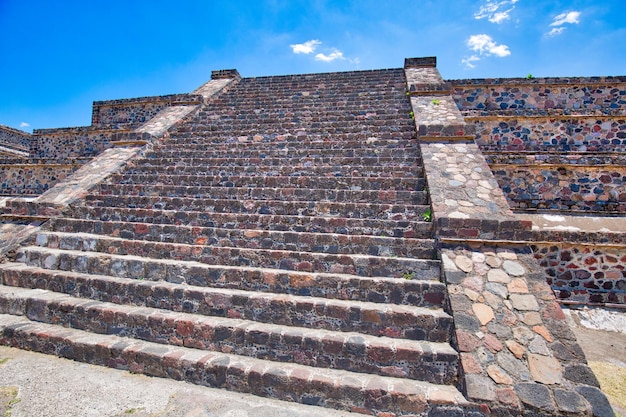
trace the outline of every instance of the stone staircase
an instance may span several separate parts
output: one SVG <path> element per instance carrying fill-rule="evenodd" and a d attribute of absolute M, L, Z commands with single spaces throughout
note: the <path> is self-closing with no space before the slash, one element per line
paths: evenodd
<path fill-rule="evenodd" d="M 419 415 L 463 409 L 468 404 L 459 390 L 459 355 L 451 345 L 453 322 L 446 310 L 447 296 L 434 241 L 429 200 L 403 70 L 388 70 L 243 79 L 176 127 L 169 137 L 93 190 L 87 197 L 47 223 L 29 245 L 19 248 L 13 261 L 0 266 L 0 342 L 86 362 L 279 399 L 382 416 Z"/>

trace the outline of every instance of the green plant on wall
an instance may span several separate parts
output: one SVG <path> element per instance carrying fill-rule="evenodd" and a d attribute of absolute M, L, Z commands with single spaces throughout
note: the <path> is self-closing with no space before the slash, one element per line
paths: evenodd
<path fill-rule="evenodd" d="M 434 99 L 430 102 L 434 105 L 438 105 L 440 104 L 440 100 L 438 99 Z"/>
<path fill-rule="evenodd" d="M 425 212 L 421 214 L 423 221 L 430 222 L 432 221 L 432 209 L 430 208 L 428 208 Z"/>
<path fill-rule="evenodd" d="M 402 274 L 402 278 L 406 279 L 407 280 L 411 280 L 415 278 L 415 272 L 413 271 L 404 271 Z"/>
<path fill-rule="evenodd" d="M 526 77 L 528 79 L 533 79 L 534 77 L 533 75 L 529 73 Z"/>
<path fill-rule="evenodd" d="M 410 118 L 414 120 L 415 118 L 414 112 L 412 111 L 409 112 Z"/>

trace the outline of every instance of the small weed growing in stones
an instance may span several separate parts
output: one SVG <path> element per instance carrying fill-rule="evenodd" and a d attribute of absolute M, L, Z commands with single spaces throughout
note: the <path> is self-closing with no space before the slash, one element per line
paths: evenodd
<path fill-rule="evenodd" d="M 534 77 L 533 75 L 529 73 L 526 77 L 526 79 L 533 79 Z"/>
<path fill-rule="evenodd" d="M 402 277 L 407 280 L 411 280 L 415 278 L 415 272 L 413 271 L 405 271 L 404 273 L 403 271 Z"/>
<path fill-rule="evenodd" d="M 438 99 L 434 99 L 430 102 L 434 105 L 438 105 L 440 104 L 440 100 Z"/>
<path fill-rule="evenodd" d="M 413 119 L 414 121 L 415 117 L 414 113 L 412 110 L 409 114 L 411 119 Z"/>
<path fill-rule="evenodd" d="M 425 212 L 421 214 L 423 221 L 430 222 L 432 221 L 432 209 L 430 208 Z"/>

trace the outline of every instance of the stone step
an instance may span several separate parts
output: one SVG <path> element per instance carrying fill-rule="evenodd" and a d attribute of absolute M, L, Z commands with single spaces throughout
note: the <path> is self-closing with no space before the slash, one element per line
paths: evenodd
<path fill-rule="evenodd" d="M 284 326 L 274 320 L 271 324 L 253 321 L 244 317 L 232 318 L 214 317 L 147 307 L 130 306 L 78 298 L 51 291 L 0 286 L 0 314 L 26 316 L 31 320 L 101 334 L 115 335 L 168 345 L 193 347 L 202 350 L 221 352 L 279 362 L 285 362 L 321 368 L 328 368 L 413 379 L 439 384 L 451 384 L 457 381 L 458 370 L 458 354 L 449 344 L 378 337 L 355 332 L 342 332 Z"/>
<path fill-rule="evenodd" d="M 92 233 L 100 235 L 117 236 L 124 239 L 141 240 L 156 242 L 181 243 L 191 245 L 205 245 L 225 247 L 250 248 L 343 254 L 366 254 L 378 256 L 395 256 L 433 259 L 435 255 L 435 244 L 433 239 L 415 239 L 361 235 L 354 235 L 308 232 L 290 232 L 247 229 L 230 229 L 207 227 L 154 224 L 75 219 L 62 217 L 52 219 L 48 229 L 56 232 L 71 233 Z"/>
<path fill-rule="evenodd" d="M 188 285 L 177 285 L 159 280 L 126 277 L 102 276 L 88 272 L 52 271 L 47 273 L 12 269 L 1 267 L 5 284 L 9 285 L 25 283 L 35 287 L 87 298 L 119 304 L 131 304 L 224 318 L 238 318 L 272 324 L 342 332 L 357 332 L 369 335 L 444 343 L 448 342 L 451 336 L 452 318 L 439 307 L 423 307 L 377 303 L 362 301 L 329 299 L 316 297 L 255 292 Z M 39 268 L 46 265 L 34 265 L 29 258 L 26 265 Z M 12 277 L 18 271 L 27 276 Z"/>
<path fill-rule="evenodd" d="M 338 144 L 345 143 L 350 147 L 352 143 L 360 142 L 364 145 L 376 141 L 387 141 L 416 142 L 417 136 L 415 129 L 391 130 L 380 132 L 369 132 L 365 131 L 353 132 L 335 132 L 331 135 L 327 132 L 317 132 L 309 130 L 277 129 L 269 129 L 244 132 L 223 134 L 218 131 L 192 131 L 190 127 L 183 126 L 171 133 L 171 137 L 166 143 L 178 145 L 192 146 L 202 144 L 237 144 L 241 145 L 248 144 L 277 144 L 294 143 L 301 142 L 303 147 L 307 147 L 311 144 L 333 142 Z"/>
<path fill-rule="evenodd" d="M 421 271 L 427 270 L 427 280 L 434 275 L 429 270 L 438 266 L 437 262 L 430 259 L 404 258 L 391 256 L 379 256 L 359 254 L 340 254 L 267 249 L 257 249 L 161 242 L 151 242 L 84 233 L 39 232 L 35 238 L 38 246 L 54 249 L 58 248 L 63 249 L 122 255 L 144 256 L 154 259 L 168 259 L 200 262 L 213 265 L 227 265 L 232 266 L 243 265 L 255 267 L 305 271 L 303 272 L 341 273 L 373 277 L 392 277 L 399 278 L 412 274 L 415 279 L 422 279 Z"/>
<path fill-rule="evenodd" d="M 403 204 L 410 205 L 427 205 L 429 201 L 428 193 L 424 191 L 368 190 L 345 190 L 301 188 L 273 188 L 251 187 L 222 187 L 188 186 L 143 184 L 99 184 L 97 191 L 98 195 L 113 195 L 157 197 L 167 197 L 176 198 L 180 197 L 202 199 L 239 200 L 251 200 L 262 201 L 267 200 L 291 202 L 315 202 L 319 203 L 328 202 L 376 203 L 380 204 L 387 203 L 399 205 Z"/>
<path fill-rule="evenodd" d="M 241 152 L 259 152 L 272 153 L 289 152 L 299 149 L 308 150 L 312 152 L 331 150 L 338 152 L 374 152 L 378 150 L 405 150 L 411 152 L 415 151 L 419 152 L 419 144 L 416 139 L 381 139 L 373 137 L 362 140 L 310 140 L 300 138 L 294 135 L 275 136 L 265 135 L 259 135 L 254 142 L 246 142 L 242 143 L 230 141 L 215 136 L 209 137 L 200 137 L 189 134 L 184 134 L 180 131 L 172 132 L 172 136 L 162 143 L 154 147 L 152 151 L 156 154 L 161 153 L 193 152 L 206 151 L 209 147 L 212 151 L 230 153 L 235 155 Z"/>
<path fill-rule="evenodd" d="M 241 213 L 273 215 L 318 216 L 371 219 L 396 220 L 407 220 L 412 221 L 421 220 L 426 213 L 430 211 L 430 207 L 425 205 L 382 204 L 374 203 L 354 203 L 303 201 L 249 200 L 244 201 L 203 198 L 142 196 L 99 195 L 89 195 L 84 199 L 87 205 L 99 207 L 120 207 L 157 210 L 201 211 L 208 213 Z"/>
<path fill-rule="evenodd" d="M 254 164 L 247 166 L 174 166 L 154 166 L 146 164 L 128 167 L 125 173 L 148 173 L 152 174 L 159 173 L 166 175 L 170 174 L 183 175 L 230 176 L 299 176 L 312 177 L 317 176 L 340 177 L 423 177 L 423 168 L 421 164 L 416 164 L 409 166 L 382 166 L 378 165 L 366 166 L 349 166 L 345 165 L 335 166 L 309 165 L 294 165 L 274 166 Z"/>
<path fill-rule="evenodd" d="M 264 176 L 242 176 L 238 175 L 230 176 L 186 175 L 179 175 L 173 174 L 165 175 L 157 173 L 149 174 L 138 174 L 126 173 L 124 174 L 114 174 L 108 177 L 108 182 L 112 184 L 141 184 L 146 185 L 155 184 L 187 186 L 224 187 L 247 187 L 270 188 L 281 186 L 287 188 L 331 189 L 336 190 L 390 190 L 423 191 L 427 185 L 424 178 L 411 177 L 397 178 L 346 177 Z"/>
<path fill-rule="evenodd" d="M 0 344 L 56 355 L 95 365 L 102 365 L 158 377 L 165 377 L 217 388 L 221 388 L 307 404 L 352 411 L 361 411 L 380 416 L 394 414 L 407 415 L 417 410 L 439 412 L 437 408 L 463 407 L 468 405 L 462 394 L 454 386 L 433 384 L 419 381 L 284 363 L 176 346 L 164 345 L 111 335 L 99 335 L 79 330 L 30 321 L 26 317 L 0 315 Z"/>
<path fill-rule="evenodd" d="M 383 236 L 411 238 L 432 238 L 433 226 L 432 222 L 418 221 L 367 219 L 332 217 L 325 217 L 249 214 L 245 213 L 208 213 L 204 211 L 190 211 L 139 209 L 120 207 L 102 207 L 72 206 L 66 211 L 66 215 L 77 219 L 98 220 L 105 222 L 125 222 L 222 228 L 229 229 L 248 229 L 299 232 L 333 233 L 337 234 Z"/>
<path fill-rule="evenodd" d="M 372 157 L 312 157 L 306 156 L 293 158 L 288 156 L 284 157 L 254 158 L 226 157 L 221 158 L 217 157 L 211 157 L 209 152 L 209 157 L 189 158 L 143 158 L 138 164 L 162 167 L 180 167 L 185 166 L 197 168 L 207 166 L 232 166 L 236 167 L 263 166 L 271 166 L 275 167 L 286 166 L 370 166 L 393 167 L 410 167 L 421 164 L 421 158 L 414 155 L 407 155 L 400 157 L 380 157 L 376 156 Z"/>
<path fill-rule="evenodd" d="M 372 303 L 405 305 L 429 308 L 440 308 L 447 303 L 445 284 L 437 280 L 372 278 L 341 274 L 316 274 L 294 271 L 284 271 L 245 267 L 214 266 L 196 263 L 178 263 L 174 261 L 161 262 L 152 260 L 144 260 L 144 269 L 127 274 L 127 278 L 99 275 L 112 272 L 98 264 L 88 265 L 84 272 L 76 272 L 45 269 L 35 266 L 8 262 L 0 265 L 0 276 L 3 284 L 19 287 L 47 289 L 80 297 L 97 299 L 103 301 L 121 302 L 187 312 L 216 315 L 214 309 L 223 308 L 226 315 L 233 306 L 214 301 L 215 307 L 199 301 L 207 299 L 217 300 L 226 289 L 231 294 L 247 294 L 246 298 L 236 298 L 237 304 L 247 308 L 250 292 L 262 292 L 266 294 L 277 294 L 282 301 L 285 294 L 327 299 L 324 303 L 331 305 L 330 300 L 356 301 Z M 129 261 L 118 256 L 108 257 L 111 262 Z M 45 259 L 32 259 L 35 264 L 46 266 Z M 87 254 L 94 263 L 98 259 L 95 254 Z M 380 306 L 371 306 L 380 312 Z M 267 309 L 256 312 L 269 313 Z"/>
<path fill-rule="evenodd" d="M 349 149 L 328 149 L 322 148 L 314 149 L 301 147 L 295 148 L 284 147 L 277 149 L 253 149 L 231 148 L 227 146 L 209 146 L 205 145 L 197 149 L 188 149 L 187 146 L 181 147 L 171 147 L 151 151 L 143 157 L 148 160 L 153 159 L 169 160 L 176 159 L 187 159 L 202 158 L 208 156 L 215 158 L 275 158 L 279 157 L 300 158 L 327 158 L 346 157 L 350 158 L 403 157 L 410 155 L 416 156 L 420 150 L 416 147 L 379 148 L 377 147 L 365 147 Z"/>

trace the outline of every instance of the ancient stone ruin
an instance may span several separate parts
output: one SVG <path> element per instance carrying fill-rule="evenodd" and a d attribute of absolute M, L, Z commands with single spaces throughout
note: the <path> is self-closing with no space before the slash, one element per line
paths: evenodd
<path fill-rule="evenodd" d="M 606 416 L 612 414 L 559 304 L 622 305 L 626 302 L 626 245 L 619 221 L 626 208 L 626 77 L 443 80 L 433 58 L 413 58 L 398 69 L 244 78 L 235 70 L 214 71 L 210 81 L 190 94 L 94 102 L 92 126 L 38 130 L 32 134 L 0 127 L 1 191 L 6 198 L 2 216 L 0 280 L 0 343 L 95 364 L 284 400 L 380 416 Z"/>

